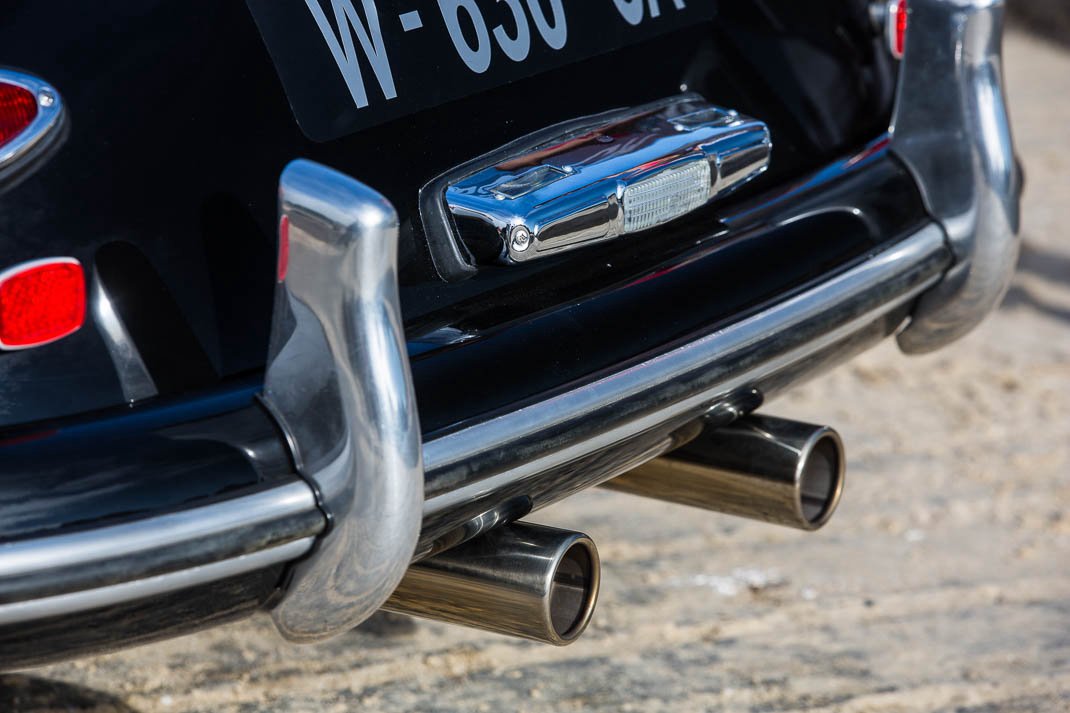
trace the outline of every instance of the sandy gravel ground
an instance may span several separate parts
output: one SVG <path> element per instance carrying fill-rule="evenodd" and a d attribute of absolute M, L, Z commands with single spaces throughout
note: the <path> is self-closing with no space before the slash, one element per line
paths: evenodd
<path fill-rule="evenodd" d="M 541 521 L 589 531 L 600 544 L 605 570 L 601 602 L 590 632 L 574 647 L 556 649 L 429 623 L 387 638 L 361 631 L 323 645 L 301 649 L 281 642 L 267 621 L 254 621 L 136 650 L 0 678 L 0 711 L 647 711 L 799 711 L 849 713 L 1070 711 L 1070 235 L 1070 53 L 1013 32 L 1008 41 L 1008 69 L 1018 143 L 1028 170 L 1022 270 L 1002 310 L 974 335 L 940 354 L 906 360 L 889 344 L 773 405 L 774 412 L 838 425 L 847 440 L 851 462 L 849 486 L 839 514 L 823 532 L 808 535 L 604 492 L 586 494 L 543 514 Z"/>

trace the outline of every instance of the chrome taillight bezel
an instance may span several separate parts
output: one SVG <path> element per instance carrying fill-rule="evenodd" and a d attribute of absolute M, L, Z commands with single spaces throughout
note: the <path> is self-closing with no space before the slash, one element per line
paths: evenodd
<path fill-rule="evenodd" d="M 37 101 L 37 114 L 27 127 L 8 142 L 0 146 L 0 179 L 13 172 L 51 146 L 63 124 L 65 112 L 65 105 L 58 91 L 48 83 L 30 74 L 10 69 L 0 69 L 0 83 L 20 87 L 32 93 Z"/>

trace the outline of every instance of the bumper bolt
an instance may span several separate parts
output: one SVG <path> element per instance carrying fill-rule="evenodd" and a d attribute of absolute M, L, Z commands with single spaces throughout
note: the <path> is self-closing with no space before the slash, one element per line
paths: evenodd
<path fill-rule="evenodd" d="M 525 226 L 516 226 L 511 230 L 510 241 L 510 246 L 513 251 L 518 252 L 524 252 L 530 247 L 532 240 L 531 232 Z"/>

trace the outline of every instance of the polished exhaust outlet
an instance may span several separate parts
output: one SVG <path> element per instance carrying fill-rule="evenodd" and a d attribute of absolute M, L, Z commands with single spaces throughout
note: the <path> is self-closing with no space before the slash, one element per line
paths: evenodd
<path fill-rule="evenodd" d="M 843 444 L 838 434 L 831 428 L 764 416 L 749 416 L 722 427 L 706 426 L 695 439 L 664 456 L 655 459 L 606 483 L 608 488 L 658 499 L 806 530 L 816 530 L 827 522 L 837 506 L 843 489 L 845 464 Z"/>
<path fill-rule="evenodd" d="M 567 645 L 579 637 L 588 625 L 596 603 L 600 579 L 600 565 L 596 547 L 589 537 L 581 533 L 525 523 L 515 523 L 497 528 L 475 539 L 410 566 L 401 583 L 383 607 L 387 611 L 448 622 L 558 645 Z"/>

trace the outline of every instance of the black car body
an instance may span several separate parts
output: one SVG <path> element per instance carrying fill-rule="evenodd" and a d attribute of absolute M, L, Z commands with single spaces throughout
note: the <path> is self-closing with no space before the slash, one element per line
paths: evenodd
<path fill-rule="evenodd" d="M 902 4 L 847 0 L 591 0 L 512 2 L 361 0 L 46 3 L 16 0 L 0 23 L 0 83 L 29 86 L 55 121 L 22 154 L 0 154 L 0 281 L 45 258 L 74 259 L 84 272 L 86 308 L 81 329 L 36 348 L 0 350 L 0 667 L 22 666 L 152 640 L 270 609 L 286 636 L 306 641 L 345 631 L 381 606 L 413 561 L 444 553 L 578 491 L 604 482 L 678 446 L 697 418 L 720 425 L 758 408 L 763 400 L 893 335 L 907 353 L 933 350 L 969 331 L 1001 298 L 1015 261 L 1020 181 L 1001 93 L 1001 0 L 911 0 L 905 57 L 896 58 L 893 14 Z M 631 118 L 684 102 L 691 113 L 719 106 L 760 121 L 772 143 L 767 169 L 669 222 L 532 259 L 514 259 L 492 230 L 449 210 L 443 192 L 465 166 L 536 154 L 554 136 L 613 142 Z"/>

